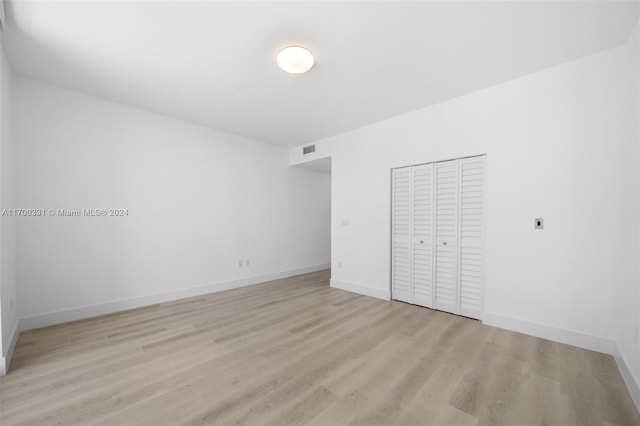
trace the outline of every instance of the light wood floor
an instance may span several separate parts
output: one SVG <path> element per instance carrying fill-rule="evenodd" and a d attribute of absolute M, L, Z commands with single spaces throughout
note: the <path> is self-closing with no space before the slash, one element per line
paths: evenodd
<path fill-rule="evenodd" d="M 179 424 L 318 425 L 482 424 L 637 425 L 640 419 L 611 356 L 485 326 L 469 319 L 397 302 L 388 302 L 328 288 L 328 270 L 278 281 L 21 333 L 8 376 L 0 379 L 0 422 L 3 426 L 23 424 L 175 425 Z"/>

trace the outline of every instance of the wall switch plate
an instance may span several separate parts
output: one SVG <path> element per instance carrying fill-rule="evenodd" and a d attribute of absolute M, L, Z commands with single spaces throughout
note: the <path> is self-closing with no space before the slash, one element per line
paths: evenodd
<path fill-rule="evenodd" d="M 535 218 L 534 221 L 534 229 L 544 229 L 544 219 L 542 218 Z"/>

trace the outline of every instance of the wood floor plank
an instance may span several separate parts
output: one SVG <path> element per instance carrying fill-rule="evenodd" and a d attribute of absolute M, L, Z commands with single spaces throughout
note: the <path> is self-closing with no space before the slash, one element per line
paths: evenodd
<path fill-rule="evenodd" d="M 388 302 L 330 288 L 328 270 L 237 289 L 179 300 L 25 332 L 19 337 L 9 375 L 0 379 L 0 425 L 180 425 L 400 425 L 640 425 L 640 417 L 611 356 L 486 326 L 474 320 L 398 302 Z"/>

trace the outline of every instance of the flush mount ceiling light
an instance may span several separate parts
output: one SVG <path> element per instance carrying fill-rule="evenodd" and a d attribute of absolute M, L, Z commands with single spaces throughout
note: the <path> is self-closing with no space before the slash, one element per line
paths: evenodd
<path fill-rule="evenodd" d="M 277 56 L 277 64 L 286 72 L 294 74 L 301 74 L 309 70 L 314 65 L 314 58 L 310 51 L 302 47 L 296 46 L 291 46 L 281 49 Z"/>

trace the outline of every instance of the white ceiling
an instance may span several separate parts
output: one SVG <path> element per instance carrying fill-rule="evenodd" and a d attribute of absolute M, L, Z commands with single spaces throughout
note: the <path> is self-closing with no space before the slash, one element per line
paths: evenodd
<path fill-rule="evenodd" d="M 13 1 L 7 5 L 8 25 L 5 42 L 11 64 L 17 73 L 94 95 L 283 146 L 295 146 L 375 122 L 625 43 L 638 17 L 638 2 L 627 1 L 489 2 L 480 1 L 412 2 L 305 2 L 107 1 Z M 278 49 L 291 44 L 307 46 L 316 56 L 316 66 L 307 74 L 293 75 L 282 72 L 274 62 Z"/>

